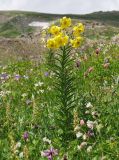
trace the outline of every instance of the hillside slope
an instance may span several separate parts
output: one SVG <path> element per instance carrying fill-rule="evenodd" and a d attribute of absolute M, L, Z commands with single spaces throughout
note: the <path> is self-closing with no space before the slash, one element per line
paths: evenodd
<path fill-rule="evenodd" d="M 68 16 L 74 19 L 91 20 L 101 21 L 103 23 L 110 24 L 114 26 L 118 26 L 119 24 L 119 11 L 105 12 L 97 12 L 89 14 L 84 15 L 80 15 L 66 14 L 68 15 L 53 14 L 39 13 L 35 12 L 17 11 L 0 11 L 0 36 L 3 37 L 16 37 L 20 35 L 34 32 L 34 28 L 29 26 L 29 22 L 30 23 L 34 21 L 52 21 L 63 16 Z"/>

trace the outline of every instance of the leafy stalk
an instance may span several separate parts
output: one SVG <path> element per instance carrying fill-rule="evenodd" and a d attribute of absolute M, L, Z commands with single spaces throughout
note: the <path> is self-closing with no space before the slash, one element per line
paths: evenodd
<path fill-rule="evenodd" d="M 73 110 L 75 106 L 75 102 L 74 93 L 75 90 L 74 85 L 74 80 L 72 68 L 72 61 L 70 53 L 70 48 L 63 47 L 62 46 L 61 51 L 56 59 L 55 67 L 55 71 L 54 71 L 56 75 L 57 81 L 55 86 L 58 93 L 58 101 L 59 105 L 58 112 L 58 125 L 61 130 L 61 135 L 59 136 L 63 137 L 61 139 L 63 143 L 63 145 L 67 146 L 69 142 L 73 137 Z"/>

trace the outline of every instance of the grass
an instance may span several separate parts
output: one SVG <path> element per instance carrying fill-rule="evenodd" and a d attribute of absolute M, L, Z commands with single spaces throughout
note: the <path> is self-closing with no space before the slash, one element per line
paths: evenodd
<path fill-rule="evenodd" d="M 109 160 L 119 160 L 119 123 L 118 125 L 119 117 L 119 62 L 119 44 L 114 42 L 112 38 L 118 33 L 118 28 L 113 28 L 105 26 L 103 30 L 96 25 L 95 28 L 91 28 L 91 23 L 90 28 L 86 27 L 85 36 L 85 41 L 83 45 L 72 53 L 73 60 L 72 73 L 75 78 L 76 105 L 75 110 L 71 112 L 73 116 L 73 124 L 75 131 L 72 132 L 74 136 L 66 149 L 64 146 L 60 136 L 63 131 L 58 125 L 57 118 L 59 114 L 59 107 L 57 95 L 57 91 L 54 84 L 58 81 L 55 73 L 48 64 L 47 61 L 51 62 L 51 57 L 48 57 L 48 53 L 44 49 L 40 54 L 40 59 L 36 60 L 32 60 L 29 55 L 30 51 L 35 53 L 36 57 L 39 53 L 37 53 L 41 50 L 34 45 L 29 40 L 19 46 L 16 45 L 20 51 L 13 54 L 14 60 L 10 63 L 5 65 L 2 63 L 0 70 L 1 85 L 0 88 L 0 160 L 14 160 L 18 159 L 31 160 L 46 160 L 41 156 L 40 152 L 50 148 L 51 145 L 56 149 L 58 149 L 58 156 L 54 157 L 54 160 L 62 159 L 66 160 L 65 156 L 69 160 L 98 160 L 102 159 Z M 94 129 L 89 129 L 86 124 L 89 120 L 95 122 L 95 126 Z M 76 136 L 79 131 L 85 136 L 78 138 Z M 87 142 L 88 143 L 81 148 L 79 147 L 83 142 Z M 20 55 L 20 52 L 27 52 L 28 54 L 24 55 Z M 80 130 L 75 129 L 77 125 L 80 126 Z M 80 124 L 81 120 L 83 120 L 85 124 Z M 23 56 L 22 59 L 18 60 L 19 56 Z M 96 51 L 97 47 L 99 50 L 98 55 Z M 36 41 L 38 46 L 41 42 Z M 7 56 L 8 60 L 10 58 L 8 54 Z M 104 36 L 100 35 L 101 32 Z"/>

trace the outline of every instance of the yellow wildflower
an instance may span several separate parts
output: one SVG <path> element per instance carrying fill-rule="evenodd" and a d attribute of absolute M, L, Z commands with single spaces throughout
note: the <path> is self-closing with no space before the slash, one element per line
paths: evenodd
<path fill-rule="evenodd" d="M 60 19 L 61 28 L 63 29 L 67 28 L 71 26 L 71 19 L 66 17 L 62 17 L 64 18 Z"/>
<path fill-rule="evenodd" d="M 64 35 L 59 35 L 54 38 L 55 40 L 55 42 L 58 47 L 65 46 L 68 42 L 69 37 L 67 35 L 63 36 Z"/>
<path fill-rule="evenodd" d="M 66 34 L 63 38 L 63 45 L 66 45 L 68 42 L 69 38 Z"/>
<path fill-rule="evenodd" d="M 56 45 L 55 40 L 53 39 L 49 39 L 47 42 L 47 47 L 53 49 L 53 48 L 57 48 Z"/>
<path fill-rule="evenodd" d="M 60 32 L 61 28 L 57 26 L 54 25 L 52 26 L 51 27 L 49 30 L 50 33 L 56 36 L 60 34 Z"/>
<path fill-rule="evenodd" d="M 73 48 L 78 48 L 80 46 L 82 39 L 82 37 L 76 37 L 75 39 L 71 40 L 70 41 Z"/>
<path fill-rule="evenodd" d="M 84 32 L 84 25 L 81 23 L 78 24 L 78 25 L 73 28 L 73 35 L 77 37 L 81 34 L 80 33 Z"/>

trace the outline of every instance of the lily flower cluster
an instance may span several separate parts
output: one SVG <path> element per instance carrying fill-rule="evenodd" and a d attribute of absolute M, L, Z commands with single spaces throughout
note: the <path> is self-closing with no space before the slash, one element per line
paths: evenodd
<path fill-rule="evenodd" d="M 60 24 L 59 26 L 53 25 L 48 29 L 48 31 L 50 35 L 50 39 L 47 40 L 47 48 L 53 49 L 57 49 L 64 46 L 68 45 L 68 44 L 74 48 L 78 48 L 80 45 L 83 39 L 80 34 L 84 32 L 84 25 L 81 23 L 79 23 L 75 26 L 72 25 L 72 20 L 70 18 L 64 17 L 61 19 L 60 20 Z M 68 32 L 68 28 L 70 28 L 72 34 L 69 36 Z"/>

